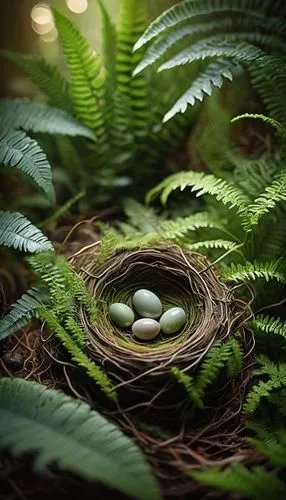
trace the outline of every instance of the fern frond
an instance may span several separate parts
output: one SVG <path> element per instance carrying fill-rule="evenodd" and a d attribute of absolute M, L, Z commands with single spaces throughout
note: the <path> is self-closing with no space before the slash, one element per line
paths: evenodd
<path fill-rule="evenodd" d="M 69 93 L 69 85 L 60 73 L 58 72 L 57 67 L 49 63 L 42 58 L 38 56 L 1 50 L 0 52 L 0 56 L 4 57 L 15 64 L 31 78 L 31 79 L 48 98 L 50 104 L 71 114 L 72 112 L 72 106 Z"/>
<path fill-rule="evenodd" d="M 235 249 L 237 245 L 235 242 L 228 240 L 216 239 L 214 240 L 206 240 L 188 244 L 187 248 L 190 250 L 195 251 L 203 249 L 207 250 L 212 249 L 223 249 L 228 251 L 229 250 L 235 250 Z"/>
<path fill-rule="evenodd" d="M 168 239 L 176 239 L 182 237 L 190 231 L 195 231 L 201 228 L 214 228 L 222 230 L 224 229 L 223 224 L 214 217 L 208 212 L 199 212 L 199 213 L 191 215 L 187 217 L 182 217 L 171 220 L 167 220 L 162 222 L 156 230 L 164 237 Z"/>
<path fill-rule="evenodd" d="M 184 38 L 190 36 L 205 32 L 217 31 L 219 29 L 227 29 L 232 28 L 234 22 L 232 18 L 225 18 L 227 19 L 216 20 L 203 23 L 179 26 L 178 28 L 167 33 L 164 37 L 160 38 L 151 45 L 146 52 L 142 60 L 135 69 L 133 74 L 135 75 L 139 73 L 149 66 L 153 64 L 165 54 L 169 48 L 173 47 L 178 42 Z"/>
<path fill-rule="evenodd" d="M 26 217 L 19 213 L 6 211 L 7 212 L 0 211 L 0 245 L 2 245 L 27 252 L 41 252 L 47 250 L 52 250 L 53 248 L 51 243 L 46 236 L 29 221 Z"/>
<path fill-rule="evenodd" d="M 261 355 L 257 360 L 262 367 L 254 371 L 254 375 L 268 375 L 269 379 L 267 381 L 259 380 L 258 384 L 253 386 L 249 393 L 247 395 L 244 405 L 244 411 L 248 413 L 254 413 L 257 409 L 261 402 L 261 399 L 267 397 L 275 390 L 286 386 L 286 364 L 282 363 L 276 365 L 268 359 Z"/>
<path fill-rule="evenodd" d="M 235 185 L 213 175 L 205 174 L 202 172 L 184 171 L 172 175 L 163 180 L 163 181 L 149 192 L 147 196 L 147 202 L 152 201 L 161 192 L 161 203 L 165 204 L 171 192 L 179 188 L 182 192 L 187 187 L 191 187 L 191 191 L 196 193 L 197 197 L 207 194 L 215 196 L 217 200 L 226 205 L 230 205 L 230 208 L 237 207 L 239 212 L 246 209 L 250 202 L 250 200 L 244 192 Z"/>
<path fill-rule="evenodd" d="M 278 203 L 286 200 L 286 173 L 282 172 L 277 179 L 273 181 L 271 185 L 266 188 L 264 192 L 259 197 L 255 199 L 253 204 L 249 205 L 243 216 L 243 221 L 242 223 L 246 231 L 251 231 L 252 226 L 258 224 L 261 217 L 268 213 L 275 208 Z"/>
<path fill-rule="evenodd" d="M 172 118 L 176 113 L 184 113 L 189 105 L 193 106 L 196 100 L 203 101 L 205 95 L 211 95 L 215 87 L 221 88 L 224 82 L 224 79 L 232 80 L 235 73 L 237 73 L 242 67 L 237 62 L 222 58 L 208 65 L 206 69 L 200 74 L 198 78 L 194 80 L 188 90 L 180 97 L 169 111 L 165 115 L 162 122 L 166 122 Z"/>
<path fill-rule="evenodd" d="M 203 471 L 196 471 L 188 473 L 202 485 L 229 491 L 237 492 L 247 496 L 256 500 L 266 500 L 270 498 L 277 499 L 283 498 L 286 490 L 285 485 L 273 472 L 266 472 L 265 467 L 255 467 L 249 469 L 239 463 L 235 463 L 224 470 L 221 470 L 217 468 L 210 468 Z"/>
<path fill-rule="evenodd" d="M 72 100 L 74 112 L 77 118 L 88 127 L 93 130 L 99 139 L 105 134 L 105 119 L 103 113 L 102 102 L 104 98 L 104 80 L 101 75 L 101 64 L 99 59 L 92 48 L 72 22 L 57 10 L 53 9 L 56 26 L 61 40 L 69 71 L 71 80 L 71 86 Z"/>
<path fill-rule="evenodd" d="M 248 38 L 251 41 L 261 37 L 261 43 L 269 43 L 273 42 L 273 37 L 264 35 L 252 34 L 240 34 L 232 34 L 216 35 L 199 41 L 186 49 L 184 49 L 168 60 L 161 65 L 158 70 L 159 72 L 199 60 L 203 60 L 209 57 L 222 57 L 231 58 L 244 63 L 264 63 L 264 65 L 273 63 L 275 59 L 274 57 L 270 56 L 263 50 L 243 40 Z M 238 43 L 240 37 L 243 41 Z"/>
<path fill-rule="evenodd" d="M 128 218 L 128 222 L 133 226 L 133 230 L 135 228 L 141 232 L 144 233 L 152 232 L 157 230 L 160 220 L 153 208 L 144 205 L 132 198 L 124 199 L 123 205 L 124 211 Z"/>
<path fill-rule="evenodd" d="M 223 268 L 222 273 L 225 280 L 230 281 L 236 283 L 241 283 L 258 279 L 262 278 L 266 280 L 267 282 L 271 280 L 275 280 L 281 283 L 285 283 L 286 279 L 285 267 L 279 258 L 279 261 L 261 262 L 254 261 L 252 262 L 246 262 L 244 265 L 240 264 L 231 264 L 231 266 Z"/>
<path fill-rule="evenodd" d="M 81 136 L 93 140 L 95 139 L 94 133 L 89 129 L 69 116 L 67 113 L 59 109 L 46 106 L 36 102 L 30 102 L 26 101 L 5 99 L 0 101 L 1 128 L 6 129 L 10 128 L 15 129 L 22 129 L 28 131 L 32 131 L 36 133 L 59 134 L 73 136 Z"/>
<path fill-rule="evenodd" d="M 2 423 L 0 431 L 0 448 L 10 450 L 14 455 L 35 453 L 34 467 L 41 472 L 45 472 L 51 463 L 56 463 L 59 469 L 72 472 L 90 481 L 98 481 L 129 496 L 140 500 L 144 500 L 146 496 L 152 500 L 160 500 L 161 496 L 159 490 L 142 453 L 137 446 L 116 427 L 82 401 L 73 399 L 56 390 L 48 388 L 35 382 L 29 382 L 22 379 L 2 377 L 0 381 L 0 419 Z"/>
<path fill-rule="evenodd" d="M 232 118 L 231 123 L 235 123 L 238 121 L 245 119 L 249 119 L 260 120 L 269 125 L 270 125 L 276 129 L 280 135 L 285 135 L 286 133 L 286 129 L 276 120 L 268 116 L 261 114 L 256 114 L 244 113 L 244 114 L 236 116 Z"/>
<path fill-rule="evenodd" d="M 14 333 L 24 326 L 29 322 L 32 317 L 37 317 L 37 311 L 38 307 L 44 303 L 48 302 L 48 297 L 47 290 L 42 287 L 33 287 L 24 294 L 12 305 L 11 309 L 4 317 L 0 319 L 0 340 L 2 340 L 10 335 Z"/>
<path fill-rule="evenodd" d="M 270 334 L 280 335 L 286 339 L 286 323 L 282 322 L 279 318 L 275 318 L 268 315 L 263 315 L 261 314 L 256 316 L 254 321 L 252 321 L 251 326 L 256 332 L 260 332 Z"/>
<path fill-rule="evenodd" d="M 64 327 L 62 327 L 57 318 L 48 308 L 41 306 L 38 309 L 40 319 L 46 323 L 48 327 L 58 338 L 69 353 L 72 359 L 77 365 L 82 367 L 91 378 L 97 383 L 99 387 L 110 399 L 115 400 L 116 398 L 116 393 L 112 383 L 106 373 L 94 362 L 87 356 L 67 332 Z"/>
<path fill-rule="evenodd" d="M 238 341 L 234 338 L 230 338 L 226 342 L 218 341 L 212 346 L 201 365 L 198 376 L 195 378 L 186 374 L 177 368 L 172 368 L 171 373 L 184 388 L 190 397 L 199 408 L 203 408 L 204 406 L 203 400 L 208 386 L 214 382 L 222 368 L 227 367 L 227 372 L 230 377 L 237 375 L 241 369 L 243 360 L 243 353 Z"/>
<path fill-rule="evenodd" d="M 110 15 L 104 4 L 103 0 L 96 0 L 101 14 L 101 19 L 102 29 L 101 29 L 103 49 L 102 48 L 103 56 L 103 63 L 107 73 L 106 77 L 111 88 L 114 88 L 116 83 L 116 70 L 115 72 L 116 64 L 117 38 L 116 30 Z"/>
<path fill-rule="evenodd" d="M 256 424 L 252 425 L 248 425 L 250 429 L 255 431 L 259 436 L 256 438 L 248 438 L 248 440 L 258 451 L 269 459 L 271 463 L 277 466 L 281 467 L 285 467 L 286 463 L 286 438 L 285 429 L 277 429 L 269 431 L 266 428 Z"/>
<path fill-rule="evenodd" d="M 132 74 L 137 64 L 142 58 L 142 51 L 133 55 L 133 47 L 135 42 L 142 34 L 146 27 L 147 21 L 146 0 L 121 0 L 118 31 L 118 49 L 116 63 L 117 87 L 119 93 L 124 95 L 128 99 L 132 113 L 132 118 L 135 128 L 134 133 L 140 138 L 144 137 L 147 131 L 150 113 L 148 108 L 147 99 L 147 81 L 145 76 L 140 75 L 132 79 Z"/>
<path fill-rule="evenodd" d="M 252 0 L 251 5 L 248 0 L 232 0 L 232 3 L 228 0 L 187 0 L 182 3 L 177 4 L 166 11 L 151 24 L 135 45 L 134 50 L 137 50 L 159 34 L 183 21 L 188 21 L 197 16 L 206 15 L 211 15 L 217 13 L 230 13 L 235 12 L 244 14 L 246 16 L 251 16 L 258 17 L 256 13 L 260 12 L 270 4 L 269 0 Z"/>
<path fill-rule="evenodd" d="M 55 195 L 52 180 L 51 168 L 46 156 L 41 148 L 36 141 L 28 137 L 23 131 L 7 130 L 5 131 L 0 128 L 0 164 L 14 168 L 16 168 L 31 176 L 34 180 L 44 191 L 51 202 L 55 202 Z"/>

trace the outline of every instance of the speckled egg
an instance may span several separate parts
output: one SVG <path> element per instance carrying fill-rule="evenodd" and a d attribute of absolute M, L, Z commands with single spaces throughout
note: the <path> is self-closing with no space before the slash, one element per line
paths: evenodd
<path fill-rule="evenodd" d="M 160 300 L 157 295 L 150 291 L 146 289 L 141 289 L 136 291 L 132 299 L 134 307 L 139 315 L 145 318 L 158 318 L 162 313 L 162 305 Z"/>
<path fill-rule="evenodd" d="M 186 314 L 184 310 L 182 308 L 178 307 L 173 307 L 165 312 L 161 317 L 160 319 L 160 323 L 161 329 L 164 334 L 171 334 L 175 333 L 181 329 L 182 327 L 186 322 Z"/>
<path fill-rule="evenodd" d="M 159 322 L 151 318 L 141 318 L 133 323 L 132 327 L 132 331 L 135 336 L 141 340 L 151 340 L 153 339 L 159 334 L 160 330 L 160 326 Z"/>
<path fill-rule="evenodd" d="M 117 326 L 122 327 L 128 327 L 133 323 L 134 319 L 134 314 L 131 308 L 123 303 L 113 303 L 109 308 L 109 315 L 110 317 Z"/>

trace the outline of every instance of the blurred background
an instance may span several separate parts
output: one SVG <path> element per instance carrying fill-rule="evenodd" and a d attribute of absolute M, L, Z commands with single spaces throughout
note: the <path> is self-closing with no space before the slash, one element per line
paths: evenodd
<path fill-rule="evenodd" d="M 96 51 L 100 52 L 100 18 L 96 0 L 55 0 L 44 2 L 33 0 L 0 0 L 0 17 L 1 21 L 0 38 L 0 47 L 4 49 L 28 53 L 40 54 L 49 61 L 58 65 L 64 71 L 64 67 L 57 34 L 49 7 L 56 7 L 75 22 L 84 33 L 86 37 L 94 47 Z M 36 87 L 10 62 L 0 59 L 0 72 L 1 76 L 0 87 L 0 97 L 38 97 Z M 178 2 L 178 0 L 149 0 L 150 19 L 154 18 L 165 9 Z M 116 22 L 119 6 L 119 0 L 103 0 Z"/>

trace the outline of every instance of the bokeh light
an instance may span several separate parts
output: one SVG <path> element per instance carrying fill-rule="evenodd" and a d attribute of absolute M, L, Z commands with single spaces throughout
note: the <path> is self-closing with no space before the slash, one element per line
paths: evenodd
<path fill-rule="evenodd" d="M 50 9 L 47 5 L 43 4 L 39 4 L 35 6 L 34 6 L 31 11 L 31 17 L 34 22 L 38 25 L 46 25 L 52 22 L 53 24 L 53 17 Z"/>
<path fill-rule="evenodd" d="M 88 0 L 66 0 L 66 3 L 68 7 L 71 11 L 75 13 L 80 14 L 86 11 L 88 7 Z"/>
<path fill-rule="evenodd" d="M 58 38 L 58 33 L 56 28 L 54 24 L 52 13 L 48 5 L 42 3 L 35 5 L 31 11 L 31 24 L 34 31 L 39 35 L 41 40 L 48 43 L 53 42 Z"/>

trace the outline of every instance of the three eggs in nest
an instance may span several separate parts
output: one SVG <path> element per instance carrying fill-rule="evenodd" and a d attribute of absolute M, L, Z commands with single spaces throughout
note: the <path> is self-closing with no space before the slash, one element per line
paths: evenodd
<path fill-rule="evenodd" d="M 141 318 L 135 321 L 135 316 L 133 310 L 127 305 L 123 303 L 114 303 L 109 306 L 109 315 L 111 319 L 118 327 L 125 328 L 132 326 L 132 331 L 135 337 L 141 340 L 151 340 L 158 336 L 161 330 L 165 335 L 170 335 L 179 331 L 186 322 L 186 313 L 181 307 L 172 307 L 162 314 L 163 308 L 162 304 L 158 296 L 150 290 L 144 289 L 140 289 L 135 292 L 132 298 L 132 303 L 135 310 Z"/>

